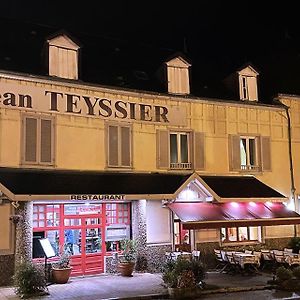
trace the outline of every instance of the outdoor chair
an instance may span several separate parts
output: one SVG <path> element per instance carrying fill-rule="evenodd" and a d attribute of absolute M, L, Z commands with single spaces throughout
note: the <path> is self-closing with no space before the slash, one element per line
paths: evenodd
<path fill-rule="evenodd" d="M 261 253 L 261 258 L 263 263 L 262 264 L 262 270 L 264 269 L 268 266 L 270 266 L 272 268 L 274 267 L 274 263 L 275 263 L 273 252 L 269 250 L 263 250 L 262 248 Z"/>
<path fill-rule="evenodd" d="M 234 252 L 227 252 L 226 255 L 227 259 L 229 263 L 229 267 L 227 273 L 231 274 L 235 274 L 240 272 L 241 270 L 239 262 L 235 256 Z"/>
<path fill-rule="evenodd" d="M 223 259 L 222 260 L 221 250 L 215 249 L 214 248 L 214 252 L 215 258 L 217 262 L 217 264 L 215 268 L 216 270 L 220 270 L 224 267 L 225 263 Z"/>
<path fill-rule="evenodd" d="M 286 258 L 283 251 L 279 250 L 273 250 L 274 256 L 275 261 L 277 265 L 282 265 L 287 264 Z"/>
<path fill-rule="evenodd" d="M 192 253 L 192 259 L 199 260 L 200 260 L 200 253 L 202 253 L 198 250 L 193 250 Z"/>

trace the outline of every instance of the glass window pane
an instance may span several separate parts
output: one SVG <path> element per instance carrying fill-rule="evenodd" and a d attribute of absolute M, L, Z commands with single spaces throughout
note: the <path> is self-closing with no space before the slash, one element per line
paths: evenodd
<path fill-rule="evenodd" d="M 177 134 L 170 134 L 170 159 L 171 163 L 178 163 L 178 156 L 177 139 Z"/>
<path fill-rule="evenodd" d="M 99 228 L 93 228 L 89 229 L 86 229 L 86 243 L 85 247 L 86 249 L 86 253 L 91 253 L 100 252 L 101 250 L 101 245 L 102 241 L 101 236 L 101 232 Z"/>
<path fill-rule="evenodd" d="M 244 241 L 249 239 L 248 236 L 247 227 L 239 227 L 238 229 L 238 233 L 239 239 L 240 241 Z"/>
<path fill-rule="evenodd" d="M 53 248 L 56 255 L 59 255 L 59 234 L 58 230 L 50 230 L 46 232 L 46 236 L 49 240 L 51 245 Z"/>
<path fill-rule="evenodd" d="M 249 227 L 249 230 L 250 240 L 258 240 L 259 242 L 260 238 L 260 227 Z"/>
<path fill-rule="evenodd" d="M 81 219 L 68 219 L 70 218 L 64 220 L 64 225 L 67 226 L 80 226 L 81 224 Z"/>
<path fill-rule="evenodd" d="M 187 134 L 181 134 L 180 137 L 181 140 L 180 141 L 181 158 L 181 163 L 188 163 L 188 138 Z"/>
<path fill-rule="evenodd" d="M 240 151 L 241 165 L 247 166 L 245 165 L 247 165 L 247 161 L 246 146 L 246 139 L 241 139 L 240 144 Z"/>
<path fill-rule="evenodd" d="M 227 232 L 228 240 L 231 241 L 237 241 L 237 229 L 234 227 L 230 228 L 227 228 Z"/>
<path fill-rule="evenodd" d="M 39 227 L 44 227 L 45 225 L 45 224 L 44 220 L 40 220 L 39 223 Z"/>
<path fill-rule="evenodd" d="M 38 222 L 37 221 L 33 221 L 33 226 L 34 228 L 38 227 Z"/>
<path fill-rule="evenodd" d="M 66 229 L 64 232 L 64 238 L 65 250 L 69 251 L 72 255 L 80 254 L 81 252 L 81 230 L 79 229 Z"/>
<path fill-rule="evenodd" d="M 256 159 L 255 152 L 255 139 L 249 139 L 249 161 L 250 165 L 254 166 L 256 164 L 255 157 Z"/>

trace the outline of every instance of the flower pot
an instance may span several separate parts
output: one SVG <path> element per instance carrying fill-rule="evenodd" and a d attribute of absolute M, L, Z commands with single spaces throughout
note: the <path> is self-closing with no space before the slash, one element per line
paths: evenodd
<path fill-rule="evenodd" d="M 135 262 L 119 262 L 118 266 L 118 270 L 121 274 L 123 276 L 132 276 L 133 270 L 134 270 Z"/>
<path fill-rule="evenodd" d="M 171 299 L 184 299 L 189 298 L 194 299 L 196 294 L 193 288 L 174 288 L 168 287 L 168 292 Z"/>
<path fill-rule="evenodd" d="M 56 268 L 52 268 L 52 278 L 54 283 L 63 284 L 68 282 L 72 269 L 71 266 L 70 268 L 66 268 L 60 269 Z"/>

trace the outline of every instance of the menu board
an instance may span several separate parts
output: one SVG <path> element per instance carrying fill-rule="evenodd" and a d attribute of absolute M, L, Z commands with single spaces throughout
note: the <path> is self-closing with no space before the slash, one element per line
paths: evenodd
<path fill-rule="evenodd" d="M 39 241 L 43 250 L 45 254 L 46 258 L 50 258 L 56 256 L 53 248 L 48 238 L 42 238 L 44 239 L 39 239 Z"/>

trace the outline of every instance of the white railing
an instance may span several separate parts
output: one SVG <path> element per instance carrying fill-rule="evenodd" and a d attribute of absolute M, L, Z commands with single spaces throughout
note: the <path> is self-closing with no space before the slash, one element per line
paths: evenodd
<path fill-rule="evenodd" d="M 176 170 L 183 169 L 191 169 L 191 165 L 193 165 L 189 162 L 190 163 L 170 163 L 170 169 L 178 169 Z"/>
<path fill-rule="evenodd" d="M 258 171 L 260 170 L 260 166 L 258 165 L 241 165 L 241 170 L 246 171 Z"/>

